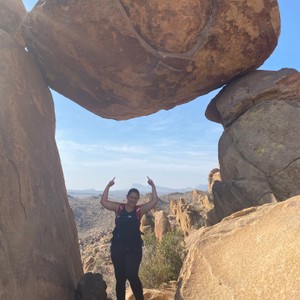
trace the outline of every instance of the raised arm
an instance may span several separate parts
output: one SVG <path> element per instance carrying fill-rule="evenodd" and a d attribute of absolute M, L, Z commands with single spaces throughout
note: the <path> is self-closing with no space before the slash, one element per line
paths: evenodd
<path fill-rule="evenodd" d="M 142 215 L 145 214 L 155 207 L 158 201 L 157 190 L 156 192 L 156 187 L 153 181 L 147 175 L 148 180 L 148 184 L 152 187 L 152 193 L 150 201 L 140 206 Z"/>
<path fill-rule="evenodd" d="M 103 206 L 104 207 L 109 210 L 114 211 L 116 212 L 119 206 L 119 203 L 111 201 L 108 200 L 108 196 L 110 187 L 114 185 L 115 184 L 114 179 L 115 181 L 115 177 L 110 181 L 109 182 L 105 188 L 101 197 L 100 202 Z"/>

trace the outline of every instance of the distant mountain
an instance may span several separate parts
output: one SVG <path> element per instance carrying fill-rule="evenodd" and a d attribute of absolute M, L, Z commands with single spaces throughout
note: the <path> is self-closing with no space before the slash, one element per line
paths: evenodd
<path fill-rule="evenodd" d="M 190 187 L 186 188 L 171 188 L 159 186 L 157 186 L 157 193 L 160 195 L 164 195 L 174 193 L 183 193 L 197 189 L 203 191 L 207 191 L 207 185 L 200 185 L 194 188 Z M 69 196 L 71 197 L 78 198 L 86 198 L 94 196 L 98 196 L 102 194 L 103 190 L 90 189 L 87 189 L 83 190 L 69 190 L 67 191 Z M 110 198 L 116 199 L 117 200 L 121 200 L 126 198 L 126 195 L 129 189 L 125 189 L 127 190 L 112 190 L 109 192 Z M 148 185 L 143 185 L 138 183 L 134 183 L 131 188 L 137 188 L 140 192 L 142 194 L 150 193 L 152 188 Z"/>
<path fill-rule="evenodd" d="M 83 190 L 67 190 L 67 192 L 70 197 L 79 198 L 87 198 L 93 196 L 97 196 L 101 194 L 102 194 L 102 192 L 101 190 L 89 189 L 85 189 Z"/>
<path fill-rule="evenodd" d="M 198 189 L 203 191 L 207 191 L 207 185 L 200 185 L 195 188 L 190 187 L 186 188 L 171 188 L 159 186 L 156 186 L 158 194 L 166 194 L 175 193 L 177 192 L 182 193 L 194 190 L 194 189 Z M 142 194 L 151 192 L 151 187 L 148 185 L 144 185 L 136 183 L 135 182 L 132 186 L 133 188 L 137 188 Z"/>
<path fill-rule="evenodd" d="M 194 188 L 201 191 L 208 191 L 208 185 L 206 184 L 207 185 L 203 184 L 202 185 L 198 185 L 198 186 Z"/>

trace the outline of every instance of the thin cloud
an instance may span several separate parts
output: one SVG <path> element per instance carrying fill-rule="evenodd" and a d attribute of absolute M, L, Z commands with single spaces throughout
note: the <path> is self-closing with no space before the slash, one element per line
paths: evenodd
<path fill-rule="evenodd" d="M 146 147 L 141 146 L 121 144 L 119 145 L 112 145 L 111 143 L 107 144 L 103 143 L 85 144 L 70 140 L 58 140 L 57 143 L 59 150 L 63 151 L 76 152 L 80 152 L 84 154 L 97 154 L 105 152 L 105 153 L 126 154 L 144 154 L 148 153 L 148 151 Z"/>
<path fill-rule="evenodd" d="M 175 119 L 165 118 L 161 120 L 157 120 L 150 125 L 148 126 L 148 130 L 154 132 L 160 131 L 164 131 L 170 128 L 172 129 L 173 126 L 176 122 L 173 120 Z"/>

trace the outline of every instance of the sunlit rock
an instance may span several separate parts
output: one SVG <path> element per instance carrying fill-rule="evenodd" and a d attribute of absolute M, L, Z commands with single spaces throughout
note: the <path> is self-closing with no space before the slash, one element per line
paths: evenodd
<path fill-rule="evenodd" d="M 226 218 L 221 222 L 211 227 L 203 228 L 188 237 L 187 244 L 190 248 L 179 276 L 177 293 L 174 299 L 179 300 L 193 300 L 220 299 L 224 300 L 239 299 L 270 299 L 274 300 L 287 299 L 297 299 L 299 294 L 300 262 L 300 254 L 298 250 L 300 246 L 300 195 L 278 204 L 268 204 L 258 207 L 252 207 L 236 213 Z"/>
<path fill-rule="evenodd" d="M 20 44 L 24 45 L 25 44 L 20 31 L 20 26 L 26 14 L 26 10 L 22 1 L 23 0 L 0 0 L 0 29 L 7 32 L 8 33 L 17 40 Z"/>
<path fill-rule="evenodd" d="M 166 233 L 170 231 L 171 227 L 166 212 L 162 210 L 155 212 L 154 216 L 155 220 L 155 224 L 154 229 L 155 236 L 158 241 L 162 241 L 163 238 Z"/>
<path fill-rule="evenodd" d="M 161 289 L 144 289 L 143 292 L 144 292 L 143 297 L 144 295 L 144 300 L 170 300 L 174 299 L 174 291 L 165 290 Z M 132 291 L 130 290 L 128 290 L 128 296 L 126 296 L 126 300 L 136 300 L 136 299 L 132 293 Z"/>
<path fill-rule="evenodd" d="M 280 21 L 277 0 L 260 1 L 254 0 L 229 1 L 192 0 L 176 1 L 170 0 L 164 1 L 100 0 L 54 0 L 52 1 L 39 1 L 29 14 L 22 31 L 28 48 L 39 64 L 49 86 L 58 92 L 98 115 L 119 120 L 147 115 L 162 109 L 170 109 L 177 105 L 188 102 L 221 86 L 236 76 L 257 68 L 265 61 L 276 47 L 280 30 Z"/>
<path fill-rule="evenodd" d="M 195 201 L 199 200 L 203 203 L 198 203 L 202 209 L 197 209 L 191 204 L 185 202 L 184 198 L 180 198 L 177 200 L 171 198 L 170 205 L 170 212 L 175 216 L 177 225 L 182 231 L 185 236 L 189 235 L 194 229 L 205 225 L 205 217 L 204 217 L 206 210 L 204 203 L 208 201 L 207 197 L 202 196 L 197 197 L 195 190 L 193 193 L 193 200 Z"/>
<path fill-rule="evenodd" d="M 1 171 L 0 184 L 0 298 L 7 300 L 27 299 L 33 300 L 50 299 L 73 300 L 77 283 L 82 274 L 82 270 L 76 228 L 72 212 L 68 203 L 66 190 L 58 152 L 55 141 L 55 121 L 53 101 L 50 92 L 32 58 L 9 34 L 0 30 L 0 167 Z"/>

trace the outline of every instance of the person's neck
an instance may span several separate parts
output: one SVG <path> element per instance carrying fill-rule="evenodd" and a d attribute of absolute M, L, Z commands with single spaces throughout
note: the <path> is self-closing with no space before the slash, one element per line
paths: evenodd
<path fill-rule="evenodd" d="M 127 212 L 131 212 L 136 208 L 134 207 L 133 207 L 127 204 L 125 204 L 125 208 Z"/>

